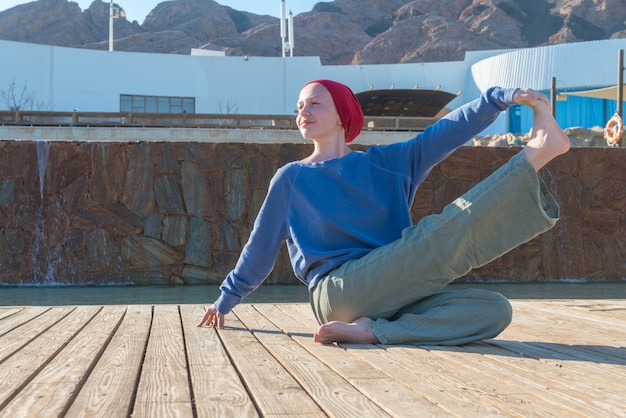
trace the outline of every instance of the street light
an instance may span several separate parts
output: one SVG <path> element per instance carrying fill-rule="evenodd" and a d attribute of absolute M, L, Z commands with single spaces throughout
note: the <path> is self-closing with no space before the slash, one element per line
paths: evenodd
<path fill-rule="evenodd" d="M 113 0 L 110 0 L 109 27 L 109 51 L 112 52 L 113 50 L 113 25 L 114 19 L 120 18 L 124 18 L 126 15 L 123 9 L 118 7 L 114 7 Z"/>
<path fill-rule="evenodd" d="M 282 56 L 285 57 L 287 50 L 292 58 L 293 57 L 294 41 L 293 14 L 291 10 L 288 16 L 289 17 L 285 18 L 285 0 L 281 0 L 280 7 L 280 33 L 282 41 Z"/>

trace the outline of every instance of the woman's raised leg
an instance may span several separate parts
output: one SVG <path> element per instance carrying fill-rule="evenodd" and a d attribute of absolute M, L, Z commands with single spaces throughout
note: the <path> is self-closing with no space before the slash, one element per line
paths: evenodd
<path fill-rule="evenodd" d="M 558 206 L 535 173 L 551 160 L 569 150 L 569 140 L 553 119 L 548 106 L 538 102 L 533 107 L 535 117 L 530 139 L 525 149 L 489 177 L 444 209 L 441 214 L 425 217 L 416 225 L 405 230 L 400 240 L 377 249 L 361 259 L 349 261 L 322 280 L 312 292 L 311 304 L 318 321 L 323 324 L 316 333 L 316 341 L 325 342 L 333 341 L 346 342 L 342 336 L 349 337 L 350 342 L 371 342 L 371 322 L 361 317 L 390 320 L 405 307 L 439 292 L 443 286 L 471 270 L 487 263 L 554 226 L 558 218 Z M 355 341 L 355 335 L 362 336 L 362 341 Z M 347 330 L 360 331 L 352 333 Z"/>

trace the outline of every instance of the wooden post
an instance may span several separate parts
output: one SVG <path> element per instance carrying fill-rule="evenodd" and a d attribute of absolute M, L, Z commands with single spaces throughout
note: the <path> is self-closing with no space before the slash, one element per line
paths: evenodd
<path fill-rule="evenodd" d="M 618 72 L 617 95 L 617 114 L 622 118 L 623 108 L 623 83 L 624 61 L 624 50 L 618 50 Z"/>
<path fill-rule="evenodd" d="M 551 100 L 552 114 L 555 119 L 556 117 L 556 104 L 557 100 L 556 83 L 556 77 L 552 77 L 551 90 Z"/>

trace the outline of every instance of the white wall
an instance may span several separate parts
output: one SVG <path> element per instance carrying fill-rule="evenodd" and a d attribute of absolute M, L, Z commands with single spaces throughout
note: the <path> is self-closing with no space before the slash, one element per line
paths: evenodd
<path fill-rule="evenodd" d="M 294 114 L 298 94 L 303 84 L 314 78 L 330 78 L 348 84 L 356 93 L 370 89 L 411 88 L 417 84 L 421 89 L 432 89 L 440 84 L 442 90 L 455 94 L 463 92 L 447 106 L 454 108 L 477 97 L 481 91 L 493 85 L 528 87 L 539 89 L 548 89 L 552 75 L 557 77 L 557 88 L 571 88 L 614 84 L 617 76 L 617 49 L 626 49 L 626 40 L 610 40 L 516 50 L 484 51 L 467 52 L 465 61 L 427 63 L 323 66 L 318 57 L 246 57 L 159 54 L 93 50 L 47 46 L 0 40 L 0 90 L 6 90 L 13 80 L 19 90 L 24 86 L 35 95 L 35 102 L 41 104 L 34 110 L 79 111 L 119 111 L 119 94 L 195 97 L 197 113 Z M 506 114 L 484 133 L 507 132 Z M 0 102 L 0 109 L 6 105 Z"/>
<path fill-rule="evenodd" d="M 196 98 L 196 112 L 204 113 L 225 113 L 227 108 L 241 114 L 293 114 L 299 91 L 303 84 L 315 78 L 331 78 L 345 83 L 358 92 L 368 90 L 371 84 L 375 89 L 385 89 L 394 84 L 396 88 L 412 88 L 416 83 L 421 88 L 431 89 L 438 85 L 445 91 L 456 93 L 464 87 L 468 67 L 464 62 L 413 64 L 345 66 L 322 66 L 319 57 L 230 57 L 141 53 L 68 48 L 4 41 L 0 41 L 0 54 L 2 61 L 11 64 L 0 66 L 0 89 L 6 89 L 13 80 L 19 88 L 25 85 L 29 91 L 34 92 L 37 101 L 46 103 L 44 110 L 70 111 L 77 108 L 81 111 L 119 111 L 119 94 L 170 96 L 188 96 Z"/>

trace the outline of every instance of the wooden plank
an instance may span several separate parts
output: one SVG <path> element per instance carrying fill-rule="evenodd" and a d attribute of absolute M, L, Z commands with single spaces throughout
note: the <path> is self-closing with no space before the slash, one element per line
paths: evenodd
<path fill-rule="evenodd" d="M 388 373 L 371 367 L 357 356 L 352 355 L 336 345 L 324 345 L 313 342 L 313 333 L 308 332 L 317 326 L 310 309 L 305 305 L 279 305 L 262 304 L 254 306 L 267 318 L 317 359 L 336 372 L 341 379 L 347 381 L 389 414 L 395 416 L 412 416 L 416 410 L 420 410 L 420 416 L 445 416 L 447 412 L 421 395 L 412 391 L 401 381 L 390 377 Z M 364 346 L 362 351 L 374 354 L 379 359 L 380 350 L 375 346 Z"/>
<path fill-rule="evenodd" d="M 233 363 L 244 382 L 261 415 L 266 417 L 275 416 L 294 416 L 298 415 L 313 416 L 324 416 L 320 408 L 300 385 L 248 330 L 235 315 L 228 315 L 226 328 L 219 331 L 219 335 L 231 358 Z M 235 308 L 234 314 L 241 305 Z"/>
<path fill-rule="evenodd" d="M 197 305 L 181 305 L 180 308 L 186 344 L 187 355 L 197 417 L 259 417 L 258 413 L 237 372 L 232 365 L 215 329 L 211 327 L 198 328 L 196 325 L 205 312 L 205 307 Z"/>
<path fill-rule="evenodd" d="M 477 359 L 469 356 L 464 353 L 456 353 L 452 351 L 448 351 L 448 347 L 433 347 L 434 350 L 395 346 L 386 349 L 399 361 L 405 364 L 407 368 L 425 369 L 431 374 L 438 374 L 452 381 L 457 388 L 462 389 L 467 396 L 476 398 L 474 402 L 492 406 L 497 409 L 506 411 L 507 415 L 527 417 L 540 417 L 585 416 L 574 411 L 563 407 L 559 404 L 548 401 L 536 395 L 533 391 L 526 388 L 520 388 L 517 381 L 509 375 L 504 380 L 498 372 L 477 367 Z M 453 396 L 448 402 L 456 402 L 457 397 Z"/>
<path fill-rule="evenodd" d="M 528 336 L 526 332 L 522 332 L 518 335 L 512 330 L 505 336 L 514 340 L 524 341 L 534 346 L 541 347 L 552 352 L 551 358 L 557 360 L 567 357 L 571 357 L 581 361 L 596 363 L 598 368 L 597 372 L 602 372 L 607 365 L 606 372 L 610 373 L 613 368 L 609 365 L 616 365 L 625 366 L 624 359 L 616 354 L 625 349 L 599 345 L 583 344 L 568 344 L 559 340 L 555 341 L 541 340 L 541 338 L 534 338 Z"/>
<path fill-rule="evenodd" d="M 538 305 L 536 310 L 526 308 L 522 306 L 517 306 L 514 315 L 513 324 L 501 334 L 500 338 L 509 338 L 528 341 L 532 341 L 535 345 L 542 345 L 557 352 L 574 356 L 582 360 L 593 361 L 600 363 L 615 363 L 626 364 L 626 349 L 618 346 L 626 340 L 620 338 L 620 332 L 612 333 L 610 326 L 595 322 L 584 322 L 584 318 L 573 320 L 564 313 L 557 315 L 547 315 Z"/>
<path fill-rule="evenodd" d="M 106 418 L 127 416 L 131 409 L 144 351 L 146 346 L 152 317 L 152 308 L 148 305 L 127 306 L 123 320 L 80 391 L 67 411 L 66 417 L 101 417 Z"/>
<path fill-rule="evenodd" d="M 37 377 L 37 373 L 46 366 L 87 323 L 100 311 L 101 307 L 92 306 L 88 307 L 77 307 L 70 316 L 66 316 L 19 351 L 0 364 L 0 410 L 6 406 L 30 381 Z M 29 411 L 26 407 L 23 411 Z"/>
<path fill-rule="evenodd" d="M 154 305 L 153 320 L 145 356 L 133 411 L 134 416 L 143 417 L 193 417 L 193 411 L 188 378 L 183 336 L 178 306 L 173 305 Z"/>
<path fill-rule="evenodd" d="M 622 327 L 626 327 L 624 321 L 626 318 L 626 300 L 603 299 L 583 300 L 572 299 L 574 300 L 542 300 L 539 306 L 554 307 L 565 312 L 570 315 L 578 313 L 583 313 L 585 318 L 599 321 L 605 323 L 609 323 L 615 326 Z"/>
<path fill-rule="evenodd" d="M 572 368 L 566 360 L 555 365 L 534 358 L 521 356 L 501 346 L 495 340 L 482 343 L 478 343 L 465 346 L 464 348 L 478 354 L 488 357 L 501 367 L 510 370 L 511 373 L 539 383 L 547 388 L 571 394 L 584 403 L 597 406 L 608 411 L 609 415 L 622 416 L 626 413 L 623 408 L 626 403 L 626 389 L 622 387 L 616 387 L 614 379 L 602 381 L 596 377 L 590 380 L 588 375 L 592 375 L 595 368 L 594 363 L 583 369 Z"/>
<path fill-rule="evenodd" d="M 10 307 L 6 308 L 0 308 L 0 321 L 3 319 L 15 314 L 23 310 L 25 308 L 17 308 Z"/>
<path fill-rule="evenodd" d="M 42 315 L 38 316 L 36 321 L 29 320 L 22 325 L 14 328 L 0 337 L 0 362 L 5 361 L 8 357 L 12 355 L 58 322 L 75 309 L 74 307 L 61 307 L 46 311 Z"/>
<path fill-rule="evenodd" d="M 626 374 L 623 366 L 602 365 L 595 362 L 582 361 L 573 356 L 556 352 L 547 348 L 528 343 L 516 341 L 498 339 L 496 340 L 489 340 L 488 344 L 496 346 L 512 353 L 513 357 L 531 358 L 537 360 L 546 365 L 551 369 L 558 369 L 565 368 L 579 374 L 581 378 L 587 380 L 603 393 L 613 393 L 617 395 L 619 399 L 623 398 L 626 391 L 626 381 L 622 378 Z M 614 368 L 618 370 L 605 370 Z M 591 380 L 588 376 L 592 376 Z"/>
<path fill-rule="evenodd" d="M 502 382 L 503 394 L 507 387 L 515 388 L 516 392 L 521 394 L 522 399 L 541 398 L 544 402 L 536 402 L 535 411 L 541 414 L 553 414 L 557 416 L 572 416 L 579 414 L 587 417 L 592 416 L 602 416 L 613 415 L 617 410 L 614 406 L 607 403 L 594 403 L 592 399 L 584 398 L 584 394 L 558 382 L 551 381 L 540 374 L 538 375 L 509 365 L 485 355 L 471 351 L 463 347 L 431 347 L 436 353 L 444 359 L 474 370 L 477 375 L 484 375 L 486 380 Z M 503 396 L 502 399 L 510 405 L 510 401 Z M 490 386 L 488 381 L 483 387 Z"/>
<path fill-rule="evenodd" d="M 516 311 L 535 321 L 540 325 L 559 335 L 567 334 L 569 338 L 579 342 L 601 339 L 606 345 L 611 343 L 618 347 L 626 342 L 626 311 L 615 311 L 614 315 L 618 312 L 622 317 L 611 318 L 598 316 L 589 310 L 574 309 L 564 304 L 550 304 L 543 302 L 534 302 L 530 308 L 526 305 L 516 305 Z M 568 331 L 585 329 L 584 333 L 572 333 Z"/>
<path fill-rule="evenodd" d="M 619 357 L 624 348 L 604 345 L 603 341 L 611 338 L 599 336 L 600 340 L 571 341 L 578 339 L 577 335 L 589 333 L 590 327 L 576 326 L 566 331 L 551 323 L 542 323 L 541 319 L 535 317 L 545 315 L 532 312 L 521 314 L 518 309 L 518 314 L 514 316 L 514 322 L 498 337 L 498 341 L 508 341 L 508 345 L 512 347 L 517 341 L 526 342 L 524 346 L 516 346 L 520 353 L 526 353 L 540 349 L 542 358 L 560 366 L 564 360 L 568 360 L 568 367 L 579 367 L 584 369 L 590 364 L 594 365 L 591 372 L 596 380 L 601 378 L 616 381 L 615 386 L 620 386 L 626 371 L 626 362 Z M 584 373 L 591 373 L 587 369 Z"/>
<path fill-rule="evenodd" d="M 104 347 L 117 327 L 123 315 L 124 309 L 119 307 L 106 306 L 83 327 L 39 372 L 12 400 L 2 412 L 8 416 L 59 416 L 63 414 L 73 397 L 80 389 L 82 383 L 88 375 Z M 81 319 L 79 325 L 84 324 Z"/>
<path fill-rule="evenodd" d="M 498 407 L 486 402 L 482 402 L 466 390 L 457 379 L 451 379 L 447 374 L 431 370 L 426 367 L 414 367 L 406 362 L 403 356 L 395 355 L 393 350 L 380 348 L 376 350 L 364 350 L 355 346 L 354 348 L 347 348 L 350 353 L 366 362 L 366 367 L 381 370 L 398 381 L 403 382 L 408 386 L 407 390 L 411 390 L 417 396 L 421 396 L 440 408 L 442 413 L 457 416 L 478 416 L 482 417 L 495 416 L 515 416 L 509 408 Z M 428 353 L 424 350 L 416 347 L 412 349 L 411 356 L 415 356 L 418 350 L 425 351 L 417 355 L 421 361 L 427 361 Z"/>
<path fill-rule="evenodd" d="M 36 318 L 43 313 L 51 309 L 47 307 L 30 307 L 19 311 L 11 315 L 0 320 L 0 335 L 2 335 L 28 322 Z"/>
<path fill-rule="evenodd" d="M 299 329 L 304 332 L 305 330 L 311 333 L 311 337 L 313 337 L 313 333 L 318 329 L 319 325 L 314 315 L 310 304 L 299 303 L 301 304 L 276 304 L 275 306 L 287 314 L 296 321 L 302 324 L 305 328 L 300 327 Z"/>
<path fill-rule="evenodd" d="M 382 416 L 386 415 L 383 410 L 340 376 L 335 373 L 308 352 L 287 335 L 277 329 L 275 325 L 262 315 L 251 305 L 239 305 L 236 313 L 237 317 L 254 333 L 256 337 L 266 348 L 298 382 L 325 412 L 330 416 L 360 418 L 364 416 Z"/>
<path fill-rule="evenodd" d="M 626 334 L 626 309 L 622 309 L 618 301 L 604 301 L 601 304 L 596 301 L 534 301 L 530 303 L 520 303 L 516 300 L 511 303 L 519 308 L 517 309 L 531 311 L 536 314 L 541 312 L 546 314 L 545 320 L 558 319 L 563 317 L 585 322 L 591 324 L 596 328 Z"/>

